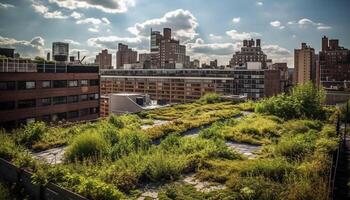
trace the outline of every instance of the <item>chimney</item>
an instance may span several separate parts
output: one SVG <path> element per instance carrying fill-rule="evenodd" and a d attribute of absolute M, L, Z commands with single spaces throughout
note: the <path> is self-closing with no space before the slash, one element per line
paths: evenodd
<path fill-rule="evenodd" d="M 78 59 L 80 62 L 80 51 L 78 51 Z"/>

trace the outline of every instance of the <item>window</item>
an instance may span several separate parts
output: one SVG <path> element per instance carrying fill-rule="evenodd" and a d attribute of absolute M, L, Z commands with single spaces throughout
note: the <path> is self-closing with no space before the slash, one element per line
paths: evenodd
<path fill-rule="evenodd" d="M 67 118 L 70 119 L 79 117 L 79 111 L 77 110 L 75 111 L 71 111 L 67 113 Z"/>
<path fill-rule="evenodd" d="M 51 98 L 42 98 L 41 101 L 41 105 L 43 106 L 47 106 L 51 105 Z"/>
<path fill-rule="evenodd" d="M 15 90 L 16 88 L 16 82 L 14 81 L 0 81 L 0 91 L 11 90 Z"/>
<path fill-rule="evenodd" d="M 42 88 L 51 88 L 51 81 L 42 81 Z"/>
<path fill-rule="evenodd" d="M 18 81 L 18 85 L 17 86 L 19 90 L 31 89 L 35 89 L 35 81 Z"/>
<path fill-rule="evenodd" d="M 79 101 L 79 97 L 76 95 L 72 96 L 68 96 L 67 99 L 67 103 L 74 103 Z"/>
<path fill-rule="evenodd" d="M 93 79 L 95 80 L 90 80 L 90 86 L 98 86 L 99 84 L 99 80 L 97 79 Z"/>
<path fill-rule="evenodd" d="M 4 111 L 5 110 L 11 110 L 15 109 L 15 101 L 7 101 L 3 102 L 0 102 L 0 110 Z"/>
<path fill-rule="evenodd" d="M 80 100 L 83 101 L 87 101 L 88 99 L 88 95 L 84 94 L 82 95 L 80 95 Z"/>
<path fill-rule="evenodd" d="M 35 107 L 36 105 L 36 101 L 35 99 L 31 99 L 29 100 L 19 100 L 18 103 L 18 108 L 28 108 Z"/>
<path fill-rule="evenodd" d="M 85 116 L 89 115 L 89 108 L 84 109 L 80 110 L 80 116 Z"/>
<path fill-rule="evenodd" d="M 78 87 L 78 81 L 76 80 L 69 80 L 68 83 L 68 87 Z"/>
<path fill-rule="evenodd" d="M 88 95 L 89 99 L 89 100 L 93 100 L 98 99 L 98 93 L 97 95 L 97 99 L 95 95 L 96 94 L 90 94 Z"/>
<path fill-rule="evenodd" d="M 53 83 L 53 87 L 56 88 L 63 88 L 67 87 L 67 81 L 65 80 L 54 80 Z"/>
<path fill-rule="evenodd" d="M 80 85 L 83 86 L 88 86 L 88 80 L 80 80 Z"/>
<path fill-rule="evenodd" d="M 100 108 L 96 107 L 94 108 L 90 108 L 90 114 L 94 114 L 98 113 L 99 109 Z"/>
<path fill-rule="evenodd" d="M 62 96 L 58 97 L 53 97 L 53 105 L 62 104 L 66 104 L 67 102 L 67 97 L 65 96 Z"/>

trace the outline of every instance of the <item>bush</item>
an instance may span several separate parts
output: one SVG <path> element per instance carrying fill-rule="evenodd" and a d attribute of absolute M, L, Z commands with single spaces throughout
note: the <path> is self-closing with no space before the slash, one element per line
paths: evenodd
<path fill-rule="evenodd" d="M 120 118 L 113 114 L 111 115 L 110 115 L 108 120 L 109 122 L 110 123 L 115 126 L 115 127 L 119 129 L 124 128 L 124 124 Z"/>
<path fill-rule="evenodd" d="M 325 99 L 324 91 L 319 89 L 310 82 L 303 85 L 299 85 L 293 88 L 291 95 L 283 94 L 266 99 L 261 101 L 256 105 L 255 110 L 256 112 L 265 113 L 278 116 L 286 119 L 299 118 L 303 117 L 317 119 L 325 119 L 325 113 L 323 109 L 323 103 Z"/>
<path fill-rule="evenodd" d="M 91 131 L 89 132 L 84 132 L 77 136 L 76 137 L 69 146 L 65 154 L 66 159 L 70 161 L 79 160 L 81 161 L 88 158 L 97 158 L 101 156 L 105 155 L 108 153 L 109 145 L 108 143 L 102 135 L 98 133 Z"/>
<path fill-rule="evenodd" d="M 198 103 L 205 104 L 210 104 L 217 103 L 221 101 L 221 99 L 219 95 L 215 93 L 206 93 L 206 94 L 202 96 L 199 100 L 197 100 Z"/>
<path fill-rule="evenodd" d="M 33 123 L 29 123 L 24 129 L 19 136 L 20 143 L 26 145 L 24 146 L 30 147 L 36 142 L 40 140 L 47 130 L 47 128 L 44 122 L 31 122 Z"/>

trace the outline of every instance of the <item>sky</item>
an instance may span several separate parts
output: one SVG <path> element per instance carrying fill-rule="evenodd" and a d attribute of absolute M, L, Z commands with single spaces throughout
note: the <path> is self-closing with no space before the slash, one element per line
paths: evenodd
<path fill-rule="evenodd" d="M 193 59 L 199 59 L 203 63 L 217 58 L 220 65 L 227 65 L 233 54 L 241 48 L 243 39 L 262 38 L 262 49 L 273 62 L 287 62 L 289 67 L 293 68 L 293 53 L 295 48 L 299 48 L 301 42 L 305 42 L 312 46 L 318 53 L 321 45 L 321 37 L 325 35 L 331 38 L 336 38 L 340 40 L 340 45 L 349 48 L 350 44 L 350 0 L 0 0 L 0 47 L 12 47 L 24 57 L 44 56 L 52 49 L 52 42 L 62 41 L 70 43 L 70 55 L 76 55 L 79 50 L 81 55 L 87 56 L 87 61 L 92 62 L 96 54 L 103 49 L 108 49 L 113 55 L 113 65 L 115 65 L 115 55 L 118 42 L 126 44 L 142 53 L 149 52 L 149 42 L 150 29 L 161 31 L 165 26 L 173 29 L 173 36 L 183 44 L 187 46 L 187 53 Z"/>

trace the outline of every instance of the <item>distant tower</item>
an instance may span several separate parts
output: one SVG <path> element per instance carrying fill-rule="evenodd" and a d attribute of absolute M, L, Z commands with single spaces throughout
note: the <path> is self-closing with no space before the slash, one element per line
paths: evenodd
<path fill-rule="evenodd" d="M 49 53 L 48 51 L 46 60 L 49 61 L 50 61 L 50 51 Z"/>
<path fill-rule="evenodd" d="M 261 46 L 261 41 L 262 40 L 258 39 L 256 41 L 256 46 L 259 47 Z"/>
<path fill-rule="evenodd" d="M 329 46 L 328 39 L 325 35 L 322 39 L 322 51 L 325 51 L 329 49 Z"/>

